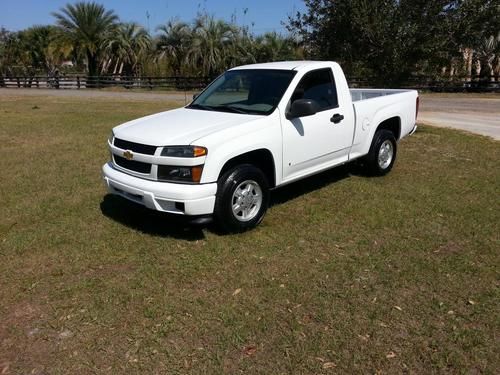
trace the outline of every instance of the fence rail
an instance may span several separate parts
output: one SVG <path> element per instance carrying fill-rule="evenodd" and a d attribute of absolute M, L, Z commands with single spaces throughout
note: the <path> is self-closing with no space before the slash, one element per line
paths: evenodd
<path fill-rule="evenodd" d="M 55 77 L 40 76 L 24 77 L 20 76 L 10 77 L 0 77 L 0 87 L 9 88 L 31 88 L 70 89 L 102 88 L 111 87 L 121 87 L 129 89 L 152 89 L 157 88 L 183 90 L 198 90 L 206 86 L 211 81 L 207 78 L 203 77 L 159 77 L 155 76 L 135 77 L 120 77 L 110 76 L 92 77 L 81 75 L 69 76 L 64 76 Z"/>
<path fill-rule="evenodd" d="M 22 88 L 77 89 L 120 87 L 131 89 L 167 89 L 183 91 L 192 90 L 200 90 L 207 86 L 211 80 L 207 77 L 170 77 L 148 76 L 138 77 L 116 76 L 89 77 L 84 75 L 66 75 L 58 77 L 38 76 L 12 76 L 6 77 L 0 76 L 0 87 L 9 88 Z M 478 77 L 466 78 L 444 79 L 437 80 L 430 77 L 414 77 L 397 86 L 403 88 L 412 88 L 424 90 L 443 91 L 466 91 L 489 92 L 500 92 L 500 81 L 498 77 L 486 79 Z M 348 81 L 351 87 L 383 87 L 372 83 L 376 81 L 368 77 L 350 77 Z"/>
<path fill-rule="evenodd" d="M 463 78 L 456 77 L 452 79 L 430 77 L 424 76 L 414 76 L 396 86 L 405 89 L 411 89 L 437 91 L 450 92 L 500 92 L 500 81 L 499 77 L 486 78 L 478 76 Z M 368 88 L 383 87 L 383 84 L 373 84 L 378 80 L 370 78 L 347 77 L 348 82 L 350 87 L 355 88 Z M 387 88 L 391 86 L 390 84 Z"/>

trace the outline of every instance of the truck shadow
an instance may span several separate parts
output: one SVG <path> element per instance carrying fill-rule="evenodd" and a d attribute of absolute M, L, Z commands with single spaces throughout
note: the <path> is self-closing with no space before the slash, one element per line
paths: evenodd
<path fill-rule="evenodd" d="M 182 220 L 179 220 L 179 217 L 148 209 L 143 206 L 114 195 L 109 194 L 103 197 L 100 208 L 103 215 L 117 222 L 135 230 L 148 234 L 156 236 L 169 237 L 191 241 L 201 240 L 205 238 L 202 227 L 190 225 Z"/>
<path fill-rule="evenodd" d="M 270 207 L 286 203 L 301 196 L 322 188 L 330 184 L 340 181 L 353 175 L 361 176 L 363 173 L 361 166 L 356 163 L 349 163 L 317 174 L 299 181 L 290 184 L 272 191 L 270 201 Z"/>
<path fill-rule="evenodd" d="M 108 194 L 103 199 L 100 205 L 101 211 L 106 217 L 135 230 L 152 235 L 193 241 L 205 239 L 204 228 L 218 235 L 223 235 L 214 224 L 193 225 L 177 215 L 168 214 L 148 209 L 143 206 L 114 195 Z M 277 206 L 288 202 L 316 190 L 354 175 L 363 175 L 362 170 L 357 163 L 350 163 L 318 174 L 275 190 L 271 192 L 270 206 Z"/>

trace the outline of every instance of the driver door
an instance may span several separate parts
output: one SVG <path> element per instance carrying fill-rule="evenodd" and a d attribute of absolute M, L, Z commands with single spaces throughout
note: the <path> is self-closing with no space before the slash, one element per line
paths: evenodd
<path fill-rule="evenodd" d="M 345 108 L 339 104 L 332 70 L 328 68 L 323 68 L 306 73 L 299 82 L 290 100 L 289 104 L 298 99 L 313 99 L 319 106 L 319 112 L 311 116 L 288 119 L 282 114 L 283 138 L 283 180 L 288 181 L 343 162 L 348 160 L 349 151 L 352 144 L 353 118 L 344 118 Z"/>

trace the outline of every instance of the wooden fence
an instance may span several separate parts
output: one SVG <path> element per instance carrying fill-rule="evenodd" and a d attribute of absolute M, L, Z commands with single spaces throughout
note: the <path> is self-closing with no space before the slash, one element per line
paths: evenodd
<path fill-rule="evenodd" d="M 457 77 L 452 79 L 448 78 L 439 78 L 424 76 L 414 76 L 399 84 L 395 85 L 380 83 L 375 83 L 377 79 L 355 77 L 351 78 L 347 77 L 348 82 L 350 87 L 355 88 L 395 88 L 425 90 L 443 92 L 500 92 L 500 81 L 499 77 L 487 78 L 476 76 L 464 78 Z"/>
<path fill-rule="evenodd" d="M 211 81 L 207 78 L 203 77 L 155 77 L 151 76 L 141 77 L 120 77 L 110 76 L 90 77 L 83 75 L 65 75 L 57 77 L 40 76 L 24 77 L 19 76 L 13 77 L 0 77 L 0 87 L 8 88 L 12 88 L 75 89 L 97 88 L 116 87 L 122 87 L 128 89 L 171 89 L 184 91 L 187 90 L 199 90 L 205 87 Z"/>
<path fill-rule="evenodd" d="M 115 87 L 122 87 L 128 89 L 145 89 L 149 90 L 158 89 L 185 91 L 199 91 L 208 85 L 211 80 L 206 77 L 161 77 L 155 76 L 133 77 L 108 76 L 90 77 L 83 75 L 65 75 L 57 77 L 40 76 L 24 77 L 20 76 L 8 77 L 0 77 L 0 87 L 9 88 L 15 88 L 74 89 L 100 88 Z M 498 77 L 486 80 L 480 77 L 448 79 L 438 79 L 427 77 L 413 77 L 406 82 L 396 86 L 402 88 L 411 88 L 423 90 L 444 91 L 455 91 L 500 92 L 500 81 Z M 370 78 L 350 77 L 348 81 L 350 86 L 354 88 L 362 87 L 366 88 L 375 87 L 384 87 L 383 83 L 374 84 L 375 80 Z M 388 87 L 395 85 L 384 85 Z"/>

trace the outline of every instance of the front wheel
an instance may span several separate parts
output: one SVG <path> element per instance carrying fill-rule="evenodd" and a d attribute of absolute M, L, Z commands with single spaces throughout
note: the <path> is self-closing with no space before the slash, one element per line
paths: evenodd
<path fill-rule="evenodd" d="M 364 161 L 364 163 L 368 173 L 375 176 L 381 176 L 387 174 L 392 168 L 396 159 L 397 149 L 397 143 L 393 133 L 388 130 L 383 129 L 376 132 L 373 139 L 369 152 Z"/>
<path fill-rule="evenodd" d="M 214 214 L 217 224 L 226 232 L 241 232 L 255 227 L 261 222 L 267 210 L 269 202 L 269 186 L 266 177 L 260 169 L 248 164 L 244 164 L 233 168 L 223 174 L 219 180 L 216 200 Z"/>

